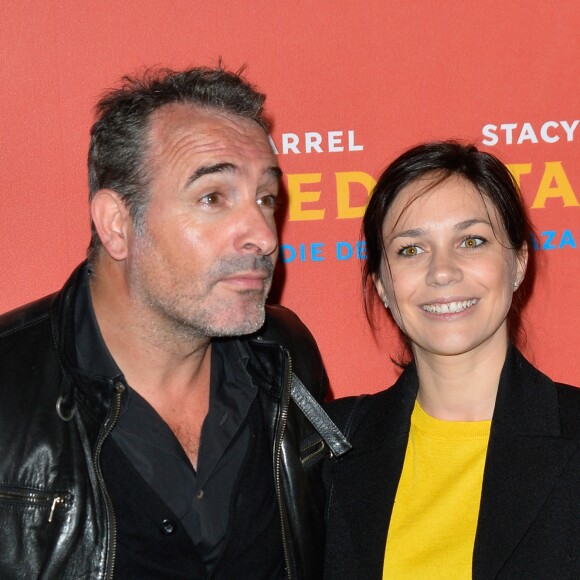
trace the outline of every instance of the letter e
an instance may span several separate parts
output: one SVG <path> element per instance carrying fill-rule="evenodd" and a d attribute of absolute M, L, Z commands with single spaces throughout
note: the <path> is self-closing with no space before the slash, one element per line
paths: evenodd
<path fill-rule="evenodd" d="M 319 201 L 321 193 L 320 191 L 301 191 L 301 184 L 310 184 L 319 183 L 321 179 L 321 173 L 313 173 L 311 174 L 288 174 L 287 178 L 289 199 L 289 221 L 297 221 L 320 220 L 324 219 L 325 209 L 303 209 L 303 204 L 315 202 Z"/>

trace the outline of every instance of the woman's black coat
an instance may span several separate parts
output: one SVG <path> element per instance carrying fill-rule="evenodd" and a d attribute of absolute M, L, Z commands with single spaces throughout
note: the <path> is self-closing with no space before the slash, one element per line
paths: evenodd
<path fill-rule="evenodd" d="M 494 413 L 484 472 L 482 496 L 473 557 L 473 580 L 504 579 L 580 579 L 580 389 L 554 382 L 534 368 L 513 346 L 509 351 L 502 373 Z M 324 468 L 328 498 L 325 579 L 381 579 L 387 531 L 407 445 L 411 414 L 418 389 L 416 368 L 411 364 L 393 387 L 376 395 L 339 400 L 329 404 L 328 411 L 349 438 L 354 448 L 342 458 L 329 460 Z"/>

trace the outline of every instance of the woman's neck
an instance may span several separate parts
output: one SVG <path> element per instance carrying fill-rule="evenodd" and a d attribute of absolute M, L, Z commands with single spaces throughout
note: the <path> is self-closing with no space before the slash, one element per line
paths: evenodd
<path fill-rule="evenodd" d="M 492 341 L 461 355 L 441 356 L 415 349 L 414 353 L 419 377 L 419 385 L 418 402 L 426 413 L 435 418 L 451 421 L 473 421 L 490 420 L 493 414 L 500 376 L 506 357 L 508 342 L 506 337 L 505 341 Z"/>

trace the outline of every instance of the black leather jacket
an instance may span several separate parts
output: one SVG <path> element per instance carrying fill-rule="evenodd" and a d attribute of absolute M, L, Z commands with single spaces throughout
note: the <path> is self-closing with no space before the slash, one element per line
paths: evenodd
<path fill-rule="evenodd" d="M 116 543 L 115 511 L 106 491 L 100 467 L 100 454 L 103 443 L 114 427 L 126 388 L 122 379 L 112 380 L 88 374 L 76 366 L 73 311 L 79 268 L 73 274 L 62 291 L 4 315 L 0 320 L 0 578 L 64 578 L 109 579 L 114 574 Z M 330 448 L 338 456 L 349 448 L 348 444 L 316 403 L 326 392 L 327 382 L 316 344 L 308 331 L 294 314 L 282 307 L 269 307 L 266 323 L 260 333 L 242 338 L 254 354 L 250 359 L 248 370 L 258 387 L 258 396 L 271 440 L 275 481 L 279 506 L 287 571 L 290 579 L 313 579 L 322 577 L 324 535 L 322 490 L 319 483 L 320 461 Z"/>

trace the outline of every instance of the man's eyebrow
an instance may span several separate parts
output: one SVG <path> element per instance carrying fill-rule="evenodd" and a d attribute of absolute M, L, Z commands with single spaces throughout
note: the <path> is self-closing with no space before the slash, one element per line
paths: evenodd
<path fill-rule="evenodd" d="M 236 172 L 239 168 L 235 165 L 231 163 L 225 162 L 220 163 L 212 164 L 202 166 L 192 173 L 188 180 L 188 185 L 192 184 L 197 180 L 206 175 L 219 173 L 230 172 Z"/>
<path fill-rule="evenodd" d="M 188 186 L 192 184 L 197 180 L 206 175 L 228 172 L 232 173 L 240 170 L 239 167 L 233 163 L 225 162 L 200 166 L 196 171 L 194 171 L 188 180 Z M 283 172 L 278 166 L 271 166 L 264 170 L 263 174 L 268 174 L 272 177 L 277 180 L 281 179 Z"/>
<path fill-rule="evenodd" d="M 277 166 L 269 166 L 264 173 L 268 173 L 274 178 L 278 180 L 282 178 L 283 174 L 283 171 Z"/>

